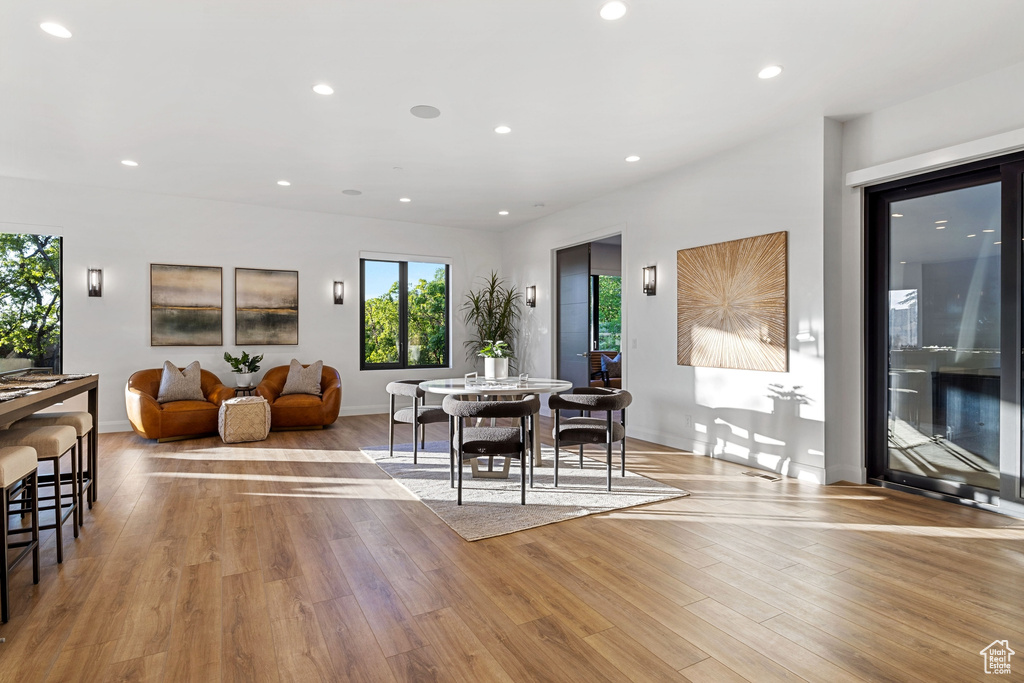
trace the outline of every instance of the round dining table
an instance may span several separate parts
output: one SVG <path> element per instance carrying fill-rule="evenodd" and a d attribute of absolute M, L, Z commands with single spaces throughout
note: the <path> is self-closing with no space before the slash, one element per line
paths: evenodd
<path fill-rule="evenodd" d="M 481 378 L 460 378 L 428 380 L 420 383 L 419 387 L 429 393 L 448 395 L 497 397 L 498 396 L 519 396 L 531 394 L 559 393 L 570 390 L 573 386 L 571 382 L 559 379 L 539 378 L 526 378 L 522 379 L 512 377 L 498 380 Z M 531 450 L 534 466 L 542 466 L 540 434 L 537 419 L 539 414 L 534 414 L 534 432 Z"/>

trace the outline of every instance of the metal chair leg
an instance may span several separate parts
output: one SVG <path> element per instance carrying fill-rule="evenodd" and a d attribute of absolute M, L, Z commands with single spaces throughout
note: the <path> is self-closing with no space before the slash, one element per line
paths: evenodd
<path fill-rule="evenodd" d="M 63 562 L 63 554 L 62 511 L 60 473 L 61 475 L 60 457 L 51 460 L 53 468 L 54 480 L 53 486 L 54 490 L 54 507 L 56 535 L 56 552 L 58 565 Z"/>
<path fill-rule="evenodd" d="M 71 478 L 71 489 L 72 507 L 70 517 L 73 529 L 73 537 L 77 539 L 79 536 L 79 529 L 78 518 L 79 510 L 78 473 L 78 469 L 76 461 L 78 456 L 78 450 L 77 445 L 73 445 L 70 455 Z M 58 523 L 61 523 L 62 517 L 62 511 L 58 510 Z"/>
<path fill-rule="evenodd" d="M 458 469 L 458 482 L 457 505 L 462 506 L 462 488 L 464 463 L 463 460 L 463 451 L 464 425 L 461 417 L 459 417 L 458 432 L 458 447 L 457 451 Z"/>
<path fill-rule="evenodd" d="M 2 492 L 3 518 L 0 530 L 0 548 L 4 551 L 0 559 L 0 623 L 6 623 L 9 619 L 9 572 L 7 560 L 9 513 L 9 490 L 5 488 Z"/>
<path fill-rule="evenodd" d="M 559 471 L 560 438 L 559 414 L 559 410 L 555 408 L 554 413 L 554 486 L 558 487 Z"/>
<path fill-rule="evenodd" d="M 392 394 L 389 401 L 390 406 L 389 413 L 389 457 L 393 457 L 394 439 L 394 424 L 395 402 L 395 396 Z"/>
<path fill-rule="evenodd" d="M 414 397 L 413 404 L 412 442 L 413 448 L 413 456 L 414 464 L 417 464 L 418 460 L 418 447 L 419 405 L 419 401 L 418 397 Z"/>
<path fill-rule="evenodd" d="M 580 469 L 584 469 L 584 448 L 583 444 L 579 444 L 579 463 Z"/>
<path fill-rule="evenodd" d="M 448 438 L 450 462 L 450 487 L 455 488 L 455 463 L 456 459 L 454 447 L 455 431 L 455 418 L 450 416 L 449 419 L 449 438 Z"/>

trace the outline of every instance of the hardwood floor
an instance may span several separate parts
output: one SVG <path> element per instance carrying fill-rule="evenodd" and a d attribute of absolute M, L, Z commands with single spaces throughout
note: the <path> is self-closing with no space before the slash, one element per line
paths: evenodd
<path fill-rule="evenodd" d="M 52 531 L 45 536 L 42 583 L 32 586 L 30 565 L 19 567 L 12 579 L 12 620 L 0 629 L 0 681 L 693 681 L 961 681 L 985 679 L 980 650 L 996 639 L 1024 647 L 1024 524 L 1017 520 L 873 487 L 805 485 L 789 479 L 774 483 L 740 475 L 743 467 L 630 439 L 629 468 L 693 493 L 686 498 L 566 522 L 473 543 L 464 541 L 358 451 L 359 446 L 387 443 L 386 416 L 345 417 L 326 431 L 274 433 L 266 442 L 227 446 L 215 437 L 160 445 L 128 434 L 101 434 L 102 488 L 79 539 L 66 539 L 64 565 L 56 566 Z M 445 425 L 432 426 L 428 438 L 445 439 Z"/>

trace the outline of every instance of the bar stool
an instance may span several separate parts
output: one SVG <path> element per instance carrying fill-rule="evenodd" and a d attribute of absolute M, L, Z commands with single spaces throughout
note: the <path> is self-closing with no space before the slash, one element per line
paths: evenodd
<path fill-rule="evenodd" d="M 86 438 L 94 428 L 92 415 L 88 412 L 82 411 L 38 413 L 18 421 L 14 425 L 15 429 L 22 426 L 29 427 L 53 425 L 74 427 L 77 433 L 78 453 L 78 499 L 80 503 L 86 503 L 91 510 L 96 499 L 94 484 L 98 470 L 98 459 L 94 449 L 89 447 L 87 464 L 84 468 L 84 447 L 87 442 Z M 84 508 L 79 505 L 78 522 L 79 526 L 84 525 Z"/>
<path fill-rule="evenodd" d="M 38 585 L 40 572 L 37 488 L 37 455 L 33 447 L 0 447 L 0 488 L 3 492 L 2 497 L 3 524 L 0 528 L 0 548 L 4 552 L 0 564 L 0 624 L 9 621 L 9 574 L 31 552 L 33 561 L 33 582 Z M 27 512 L 31 512 L 31 526 L 27 529 L 9 530 L 10 515 L 22 515 Z M 15 511 L 11 509 L 11 495 L 13 490 L 20 485 L 23 494 Z M 28 541 L 10 542 L 10 535 L 23 533 L 31 534 Z M 7 561 L 8 551 L 15 548 L 24 548 L 11 562 Z"/>
<path fill-rule="evenodd" d="M 37 475 L 37 488 L 53 487 L 53 496 L 36 495 L 38 512 L 54 510 L 54 524 L 39 525 L 40 530 L 56 529 L 57 561 L 63 563 L 63 524 L 70 517 L 74 516 L 79 506 L 76 481 L 78 481 L 76 457 L 77 435 L 75 428 L 68 426 L 48 425 L 36 427 L 21 427 L 15 424 L 6 431 L 0 431 L 0 446 L 28 446 L 35 449 L 38 462 L 50 462 L 53 469 L 53 475 Z M 60 460 L 66 455 L 70 455 L 70 478 L 62 476 Z M 65 504 L 66 497 L 62 494 L 62 486 L 66 483 L 71 485 L 70 504 Z M 79 527 L 73 518 L 73 530 L 75 539 L 79 534 Z M 53 500 L 53 505 L 42 505 L 42 501 Z"/>

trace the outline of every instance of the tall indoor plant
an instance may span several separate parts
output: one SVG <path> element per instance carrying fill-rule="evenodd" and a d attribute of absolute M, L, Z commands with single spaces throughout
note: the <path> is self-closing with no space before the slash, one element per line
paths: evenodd
<path fill-rule="evenodd" d="M 522 295 L 516 288 L 492 271 L 489 277 L 484 279 L 482 287 L 468 292 L 461 307 L 463 315 L 471 336 L 464 344 L 467 349 L 467 358 L 480 355 L 482 350 L 497 341 L 503 341 L 507 346 L 503 353 L 514 363 L 516 355 L 514 346 L 517 340 L 522 312 Z"/>

